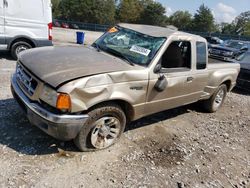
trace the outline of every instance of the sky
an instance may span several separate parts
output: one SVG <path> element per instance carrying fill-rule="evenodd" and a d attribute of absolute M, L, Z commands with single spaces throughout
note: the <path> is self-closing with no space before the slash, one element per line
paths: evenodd
<path fill-rule="evenodd" d="M 250 0 L 206 0 L 208 1 L 202 0 L 156 0 L 163 4 L 166 8 L 166 15 L 170 15 L 176 11 L 179 10 L 187 10 L 192 14 L 194 14 L 201 4 L 203 3 L 211 9 L 217 23 L 225 22 L 227 23 L 231 23 L 235 17 L 239 15 L 241 12 L 248 11 L 250 10 Z"/>

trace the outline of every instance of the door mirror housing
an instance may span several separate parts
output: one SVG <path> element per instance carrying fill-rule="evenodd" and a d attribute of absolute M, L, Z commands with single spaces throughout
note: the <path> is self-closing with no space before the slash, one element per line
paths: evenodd
<path fill-rule="evenodd" d="M 155 66 L 154 71 L 154 73 L 160 73 L 160 72 L 162 68 L 161 64 L 159 63 Z"/>
<path fill-rule="evenodd" d="M 158 92 L 161 92 L 165 90 L 167 86 L 167 80 L 165 76 L 163 75 L 161 75 L 158 79 L 154 87 Z"/>

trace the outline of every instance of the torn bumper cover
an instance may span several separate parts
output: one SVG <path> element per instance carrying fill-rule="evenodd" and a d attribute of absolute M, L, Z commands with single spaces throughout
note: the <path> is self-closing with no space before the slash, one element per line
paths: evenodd
<path fill-rule="evenodd" d="M 14 75 L 13 75 L 11 83 L 11 87 L 12 93 L 14 97 L 24 111 L 31 124 L 35 125 L 36 126 L 45 132 L 49 135 L 60 140 L 70 140 L 76 137 L 88 117 L 88 115 L 61 115 L 52 113 L 48 111 L 42 107 L 38 103 L 31 101 L 25 95 L 19 87 L 16 80 L 16 76 Z"/>

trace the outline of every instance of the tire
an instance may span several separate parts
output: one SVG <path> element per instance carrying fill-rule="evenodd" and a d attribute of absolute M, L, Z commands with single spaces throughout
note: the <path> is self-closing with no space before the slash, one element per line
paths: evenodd
<path fill-rule="evenodd" d="M 77 136 L 74 140 L 75 145 L 82 151 L 93 151 L 98 150 L 105 149 L 116 143 L 119 138 L 123 132 L 125 128 L 126 122 L 126 117 L 123 111 L 118 105 L 114 104 L 108 104 L 106 105 L 102 105 L 95 108 L 88 113 L 89 117 L 85 123 L 84 123 L 83 127 Z"/>
<path fill-rule="evenodd" d="M 221 107 L 224 102 L 225 98 L 227 94 L 227 86 L 225 84 L 221 84 L 223 85 L 220 85 L 214 93 L 208 100 L 204 101 L 203 100 L 203 105 L 206 111 L 210 112 L 211 113 L 215 112 Z"/>
<path fill-rule="evenodd" d="M 14 43 L 11 47 L 11 55 L 13 58 L 13 59 L 17 60 L 18 56 L 18 54 L 22 51 L 32 48 L 32 47 L 29 43 L 22 41 L 21 41 Z"/>

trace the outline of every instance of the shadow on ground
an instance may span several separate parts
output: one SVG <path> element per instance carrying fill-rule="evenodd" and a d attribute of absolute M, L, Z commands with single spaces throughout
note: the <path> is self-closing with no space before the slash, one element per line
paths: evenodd
<path fill-rule="evenodd" d="M 240 88 L 235 87 L 232 92 L 238 94 L 248 96 L 250 96 L 250 87 L 247 91 L 246 89 Z"/>
<path fill-rule="evenodd" d="M 14 99 L 8 99 L 4 100 L 0 100 L 0 144 L 8 147 L 22 154 L 29 155 L 44 155 L 49 154 L 58 153 L 58 148 L 68 151 L 74 152 L 78 152 L 78 149 L 74 146 L 73 141 L 66 142 L 62 142 L 51 137 L 46 134 L 36 127 L 31 125 L 27 119 L 24 114 L 20 109 Z M 126 131 L 135 129 L 153 124 L 162 121 L 176 117 L 180 115 L 196 109 L 196 105 L 189 105 L 179 108 L 169 110 L 146 117 L 131 123 L 128 126 Z"/>
<path fill-rule="evenodd" d="M 0 50 L 0 60 L 6 59 L 7 60 L 14 60 L 11 56 L 10 52 L 9 52 L 5 50 Z"/>

